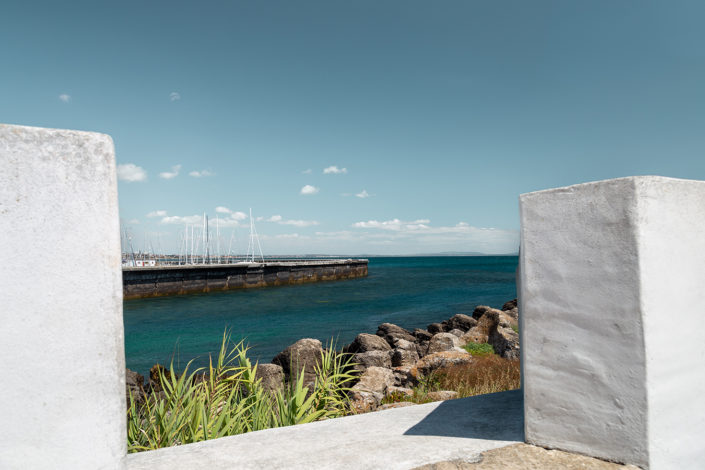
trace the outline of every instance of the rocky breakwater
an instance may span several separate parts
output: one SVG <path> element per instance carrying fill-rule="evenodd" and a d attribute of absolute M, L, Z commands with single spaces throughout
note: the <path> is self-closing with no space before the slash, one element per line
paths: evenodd
<path fill-rule="evenodd" d="M 413 387 L 439 370 L 458 365 L 472 365 L 474 358 L 463 346 L 469 343 L 488 343 L 496 354 L 506 359 L 518 360 L 520 352 L 519 337 L 515 330 L 518 324 L 518 311 L 515 299 L 504 304 L 502 310 L 481 306 L 476 307 L 472 315 L 458 314 L 440 323 L 431 323 L 427 328 L 410 331 L 389 323 L 380 324 L 376 334 L 361 333 L 343 350 L 353 355 L 353 361 L 360 372 L 359 380 L 352 388 L 349 395 L 357 412 L 372 411 L 379 408 L 385 396 L 396 394 L 413 396 Z M 434 400 L 456 398 L 456 391 L 438 391 L 429 393 L 427 398 Z M 383 406 L 384 408 L 407 405 L 403 402 Z"/>
<path fill-rule="evenodd" d="M 501 310 L 485 306 L 477 306 L 471 315 L 457 314 L 442 322 L 429 324 L 426 329 L 415 329 L 411 331 L 390 323 L 380 324 L 375 334 L 361 333 L 349 344 L 342 351 L 352 356 L 353 368 L 357 371 L 355 380 L 349 384 L 349 396 L 356 413 L 412 404 L 407 402 L 380 405 L 385 397 L 392 395 L 413 396 L 413 388 L 437 371 L 453 366 L 463 365 L 472 367 L 475 357 L 462 347 L 470 343 L 489 344 L 497 355 L 510 360 L 518 360 L 520 354 L 519 337 L 517 333 L 518 317 L 517 302 L 513 300 L 504 304 Z M 315 368 L 320 365 L 324 350 L 321 340 L 304 338 L 289 346 L 275 357 L 270 364 L 258 364 L 256 374 L 266 389 L 273 390 L 282 389 L 287 383 L 303 374 L 305 384 L 310 386 L 315 379 Z M 150 380 L 146 385 L 142 376 L 132 371 L 127 370 L 127 390 L 134 396 L 142 396 L 146 393 L 160 393 L 161 389 L 158 380 L 160 370 L 164 373 L 162 366 L 155 365 L 150 372 Z M 458 395 L 453 391 L 442 390 L 429 393 L 426 398 L 433 400 L 442 400 L 454 398 Z"/>

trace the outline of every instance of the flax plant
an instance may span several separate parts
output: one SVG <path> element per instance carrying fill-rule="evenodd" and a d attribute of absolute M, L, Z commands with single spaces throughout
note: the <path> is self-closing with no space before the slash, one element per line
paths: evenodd
<path fill-rule="evenodd" d="M 346 415 L 351 411 L 346 385 L 354 376 L 345 370 L 350 369 L 350 356 L 335 352 L 334 345 L 326 349 L 315 369 L 315 381 L 311 384 L 305 384 L 303 371 L 280 390 L 268 392 L 256 376 L 257 364 L 253 365 L 247 357 L 248 348 L 242 342 L 231 344 L 230 333 L 225 331 L 215 364 L 210 357 L 208 368 L 200 368 L 189 373 L 191 361 L 180 375 L 176 375 L 172 361 L 168 374 L 160 370 L 159 379 L 163 391 L 150 393 L 141 406 L 130 394 L 127 415 L 128 452 L 136 452 L 201 441 L 268 428 L 298 424 Z"/>

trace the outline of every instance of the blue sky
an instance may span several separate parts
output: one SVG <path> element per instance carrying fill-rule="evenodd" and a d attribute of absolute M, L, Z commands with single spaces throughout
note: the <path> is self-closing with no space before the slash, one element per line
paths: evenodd
<path fill-rule="evenodd" d="M 515 252 L 518 246 L 518 195 L 528 191 L 641 173 L 705 180 L 705 3 L 698 1 L 440 1 L 374 1 L 34 2 L 4 1 L 0 21 L 0 122 L 103 132 L 113 136 L 119 168 L 120 211 L 138 249 L 148 242 L 172 252 L 179 249 L 179 231 L 204 213 L 221 218 L 222 245 L 228 245 L 234 229 L 236 251 L 245 250 L 249 207 L 254 211 L 265 254 L 397 254 L 448 251 Z"/>

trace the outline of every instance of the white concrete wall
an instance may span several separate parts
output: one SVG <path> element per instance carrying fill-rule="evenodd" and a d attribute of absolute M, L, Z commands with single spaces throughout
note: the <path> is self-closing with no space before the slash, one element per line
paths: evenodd
<path fill-rule="evenodd" d="M 2 398 L 0 402 L 0 468 L 7 469 L 124 469 L 126 448 L 125 439 L 124 365 L 119 224 L 113 143 L 109 136 L 93 133 L 0 125 L 0 278 L 0 308 L 2 323 L 0 330 L 0 357 L 2 361 Z"/>
<path fill-rule="evenodd" d="M 650 178 L 636 180 L 639 219 L 638 244 L 640 253 L 642 306 L 645 336 L 647 372 L 649 453 L 651 468 L 705 469 L 705 206 L 705 182 L 677 180 L 664 178 Z"/>
<path fill-rule="evenodd" d="M 697 468 L 696 463 L 705 461 L 701 443 L 705 433 L 703 408 L 696 399 L 705 393 L 702 361 L 705 357 L 704 324 L 696 320 L 705 313 L 701 296 L 705 293 L 705 183 L 654 177 L 633 177 L 585 184 L 522 195 L 520 199 L 521 226 L 520 287 L 526 440 L 531 443 L 654 468 Z"/>

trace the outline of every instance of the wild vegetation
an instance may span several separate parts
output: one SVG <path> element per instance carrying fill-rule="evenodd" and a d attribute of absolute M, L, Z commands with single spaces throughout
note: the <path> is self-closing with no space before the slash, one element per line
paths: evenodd
<path fill-rule="evenodd" d="M 304 423 L 346 415 L 351 412 L 346 386 L 354 376 L 347 356 L 337 353 L 333 344 L 325 350 L 315 370 L 315 381 L 307 387 L 302 373 L 279 390 L 266 390 L 256 375 L 256 368 L 247 357 L 247 347 L 241 342 L 233 345 L 226 331 L 215 363 L 211 360 L 208 367 L 189 371 L 191 363 L 178 376 L 172 363 L 168 371 L 160 370 L 159 377 L 161 392 L 145 395 L 142 402 L 130 394 L 127 413 L 128 452 L 136 452 L 201 441 L 263 429 Z"/>
<path fill-rule="evenodd" d="M 456 391 L 458 398 L 518 389 L 520 385 L 520 362 L 516 360 L 510 360 L 502 358 L 494 353 L 484 353 L 486 344 L 474 344 L 471 348 L 479 353 L 468 350 L 476 358 L 471 365 L 458 365 L 438 370 L 418 383 L 418 386 L 414 387 L 412 396 L 401 393 L 394 393 L 384 398 L 383 403 L 394 403 L 404 401 L 409 401 L 415 403 L 425 403 L 433 401 L 429 396 L 429 392 L 446 391 Z"/>

